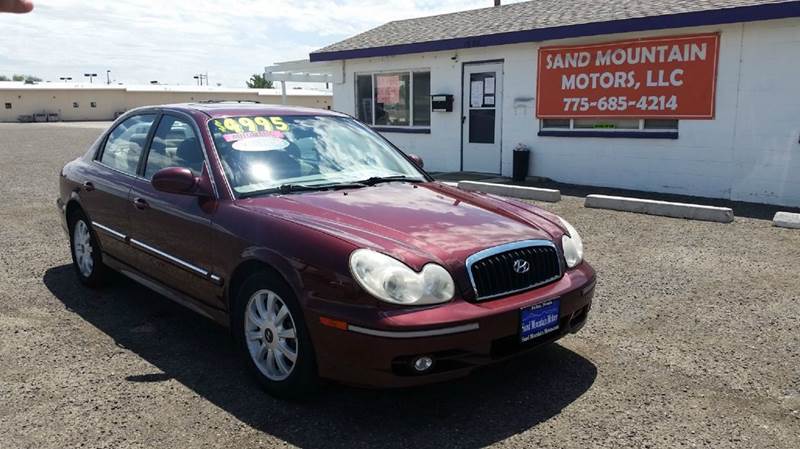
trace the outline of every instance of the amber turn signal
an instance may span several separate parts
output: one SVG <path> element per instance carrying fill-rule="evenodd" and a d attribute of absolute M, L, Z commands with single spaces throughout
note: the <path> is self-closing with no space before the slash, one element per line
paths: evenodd
<path fill-rule="evenodd" d="M 326 326 L 336 328 L 342 330 L 348 330 L 348 324 L 343 321 L 325 317 L 320 317 L 320 323 Z"/>

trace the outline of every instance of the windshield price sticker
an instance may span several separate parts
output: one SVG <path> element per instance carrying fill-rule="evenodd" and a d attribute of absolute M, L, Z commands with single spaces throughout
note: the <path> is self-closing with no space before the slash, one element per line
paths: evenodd
<path fill-rule="evenodd" d="M 719 44 L 719 33 L 698 35 L 634 40 L 582 46 L 543 47 L 539 51 L 537 93 L 537 118 L 614 117 L 647 117 L 709 119 L 714 117 L 715 90 Z"/>
<path fill-rule="evenodd" d="M 283 139 L 285 136 L 283 132 L 279 131 L 258 131 L 256 132 L 247 132 L 239 133 L 223 134 L 223 139 L 227 142 L 233 142 L 242 140 L 246 139 L 267 137 L 274 138 Z"/>
<path fill-rule="evenodd" d="M 290 144 L 286 139 L 271 136 L 265 136 L 259 137 L 246 138 L 239 140 L 233 142 L 232 147 L 234 150 L 246 152 L 258 152 L 280 150 L 287 148 Z"/>
<path fill-rule="evenodd" d="M 212 122 L 213 128 L 222 134 L 225 141 L 229 142 L 252 137 L 275 137 L 282 138 L 284 132 L 289 130 L 289 126 L 284 121 L 282 117 L 273 116 L 269 117 L 261 116 L 256 117 L 232 117 L 221 119 L 214 119 Z"/>

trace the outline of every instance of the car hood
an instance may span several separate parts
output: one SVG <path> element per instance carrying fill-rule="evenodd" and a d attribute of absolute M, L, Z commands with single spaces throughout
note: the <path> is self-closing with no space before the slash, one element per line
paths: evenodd
<path fill-rule="evenodd" d="M 553 240 L 562 233 L 555 216 L 530 205 L 490 195 L 465 192 L 437 182 L 421 183 L 392 182 L 361 188 L 252 198 L 239 201 L 239 205 L 257 212 L 274 216 L 304 225 L 352 242 L 355 246 L 373 248 L 392 255 L 417 269 L 431 260 L 455 268 L 462 265 L 468 256 L 483 249 L 511 242 L 532 239 Z"/>

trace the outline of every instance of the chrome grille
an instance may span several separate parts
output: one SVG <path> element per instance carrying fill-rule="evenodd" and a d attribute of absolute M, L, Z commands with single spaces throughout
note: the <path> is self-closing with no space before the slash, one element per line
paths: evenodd
<path fill-rule="evenodd" d="M 531 240 L 503 245 L 485 250 L 470 256 L 467 260 L 467 270 L 478 300 L 484 300 L 511 294 L 540 286 L 561 278 L 561 267 L 557 249 L 552 242 L 544 240 Z M 530 268 L 526 271 L 515 270 L 515 263 L 523 268 L 526 264 L 519 261 L 527 262 Z"/>

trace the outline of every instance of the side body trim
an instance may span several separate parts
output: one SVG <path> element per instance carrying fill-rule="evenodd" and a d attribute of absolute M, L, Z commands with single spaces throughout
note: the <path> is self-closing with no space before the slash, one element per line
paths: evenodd
<path fill-rule="evenodd" d="M 95 221 L 92 221 L 92 226 L 121 241 L 125 241 L 127 237 L 123 234 L 110 228 Z"/>
<path fill-rule="evenodd" d="M 435 336 L 447 335 L 471 331 L 479 329 L 479 323 L 469 323 L 469 324 L 437 329 L 414 331 L 388 331 L 372 329 L 362 327 L 353 325 L 348 325 L 348 330 L 354 332 L 374 336 L 390 338 L 417 338 Z"/>
<path fill-rule="evenodd" d="M 203 277 L 208 277 L 209 273 L 205 270 L 183 260 L 166 253 L 135 239 L 130 239 L 130 244 L 157 256 L 164 258 L 178 265 Z"/>
<path fill-rule="evenodd" d="M 101 231 L 121 241 L 123 241 L 136 248 L 147 252 L 162 258 L 201 277 L 205 278 L 218 285 L 222 285 L 222 278 L 219 276 L 186 261 L 164 252 L 143 242 L 130 238 L 126 235 L 100 223 L 92 221 L 92 226 Z"/>
<path fill-rule="evenodd" d="M 106 261 L 109 266 L 127 277 L 144 286 L 193 311 L 211 319 L 225 326 L 229 323 L 227 313 L 223 310 L 199 302 L 137 271 L 133 268 L 109 255 Z"/>

